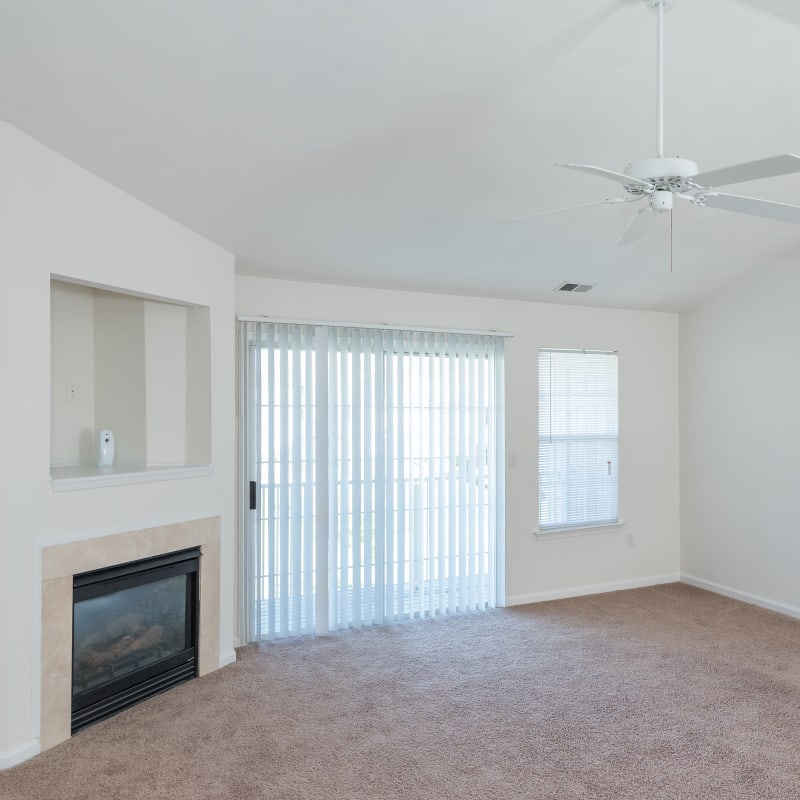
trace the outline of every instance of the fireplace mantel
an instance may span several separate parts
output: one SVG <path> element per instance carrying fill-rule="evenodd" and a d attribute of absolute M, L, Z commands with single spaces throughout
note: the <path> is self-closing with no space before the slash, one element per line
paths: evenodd
<path fill-rule="evenodd" d="M 202 554 L 200 577 L 199 659 L 198 670 L 200 676 L 219 667 L 220 587 L 220 517 L 206 518 L 49 546 L 42 548 L 42 616 L 40 749 L 45 750 L 69 738 L 71 719 L 72 621 L 72 575 L 191 547 L 200 547 Z"/>

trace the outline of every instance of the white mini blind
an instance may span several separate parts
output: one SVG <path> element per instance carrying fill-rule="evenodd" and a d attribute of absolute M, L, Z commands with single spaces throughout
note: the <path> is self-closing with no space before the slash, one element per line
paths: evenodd
<path fill-rule="evenodd" d="M 614 352 L 580 351 L 542 349 L 539 353 L 539 528 L 543 531 L 614 523 L 618 521 L 618 355 Z"/>
<path fill-rule="evenodd" d="M 248 596 L 248 639 L 256 640 L 490 607 L 496 601 L 496 540 L 503 523 L 503 338 L 494 335 L 250 322 L 241 324 L 240 346 L 248 355 L 241 366 L 254 390 L 247 390 L 251 411 L 241 410 L 256 453 L 244 466 L 258 484 L 256 518 L 248 537 L 246 570 L 252 584 Z"/>

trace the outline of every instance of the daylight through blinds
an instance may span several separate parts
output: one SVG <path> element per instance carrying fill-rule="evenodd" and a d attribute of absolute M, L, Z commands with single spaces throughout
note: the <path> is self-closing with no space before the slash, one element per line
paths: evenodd
<path fill-rule="evenodd" d="M 541 350 L 539 356 L 539 526 L 541 530 L 616 523 L 618 517 L 618 355 L 612 352 Z"/>
<path fill-rule="evenodd" d="M 496 595 L 495 541 L 502 518 L 503 415 L 502 402 L 503 339 L 492 335 L 250 322 L 242 324 L 243 369 L 249 374 L 247 425 L 258 452 L 246 467 L 255 477 L 258 501 L 248 547 L 250 639 L 255 640 L 493 607 Z"/>

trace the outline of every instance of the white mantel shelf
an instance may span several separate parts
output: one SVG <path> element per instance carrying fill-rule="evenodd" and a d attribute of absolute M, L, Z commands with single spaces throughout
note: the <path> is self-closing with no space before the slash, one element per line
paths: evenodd
<path fill-rule="evenodd" d="M 129 484 L 211 476 L 212 465 L 198 466 L 178 466 L 174 465 L 154 466 L 139 466 L 99 467 L 85 466 L 53 466 L 50 471 L 52 488 L 54 492 L 88 489 Z"/>

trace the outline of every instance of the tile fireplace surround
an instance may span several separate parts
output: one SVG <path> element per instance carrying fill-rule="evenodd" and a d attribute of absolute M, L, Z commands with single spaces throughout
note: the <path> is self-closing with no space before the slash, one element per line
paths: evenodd
<path fill-rule="evenodd" d="M 220 517 L 210 517 L 196 520 L 44 547 L 42 553 L 42 621 L 40 750 L 45 750 L 69 738 L 71 734 L 72 604 L 72 575 L 191 547 L 200 547 L 202 553 L 199 578 L 200 609 L 198 658 L 200 676 L 219 667 L 220 531 Z"/>

